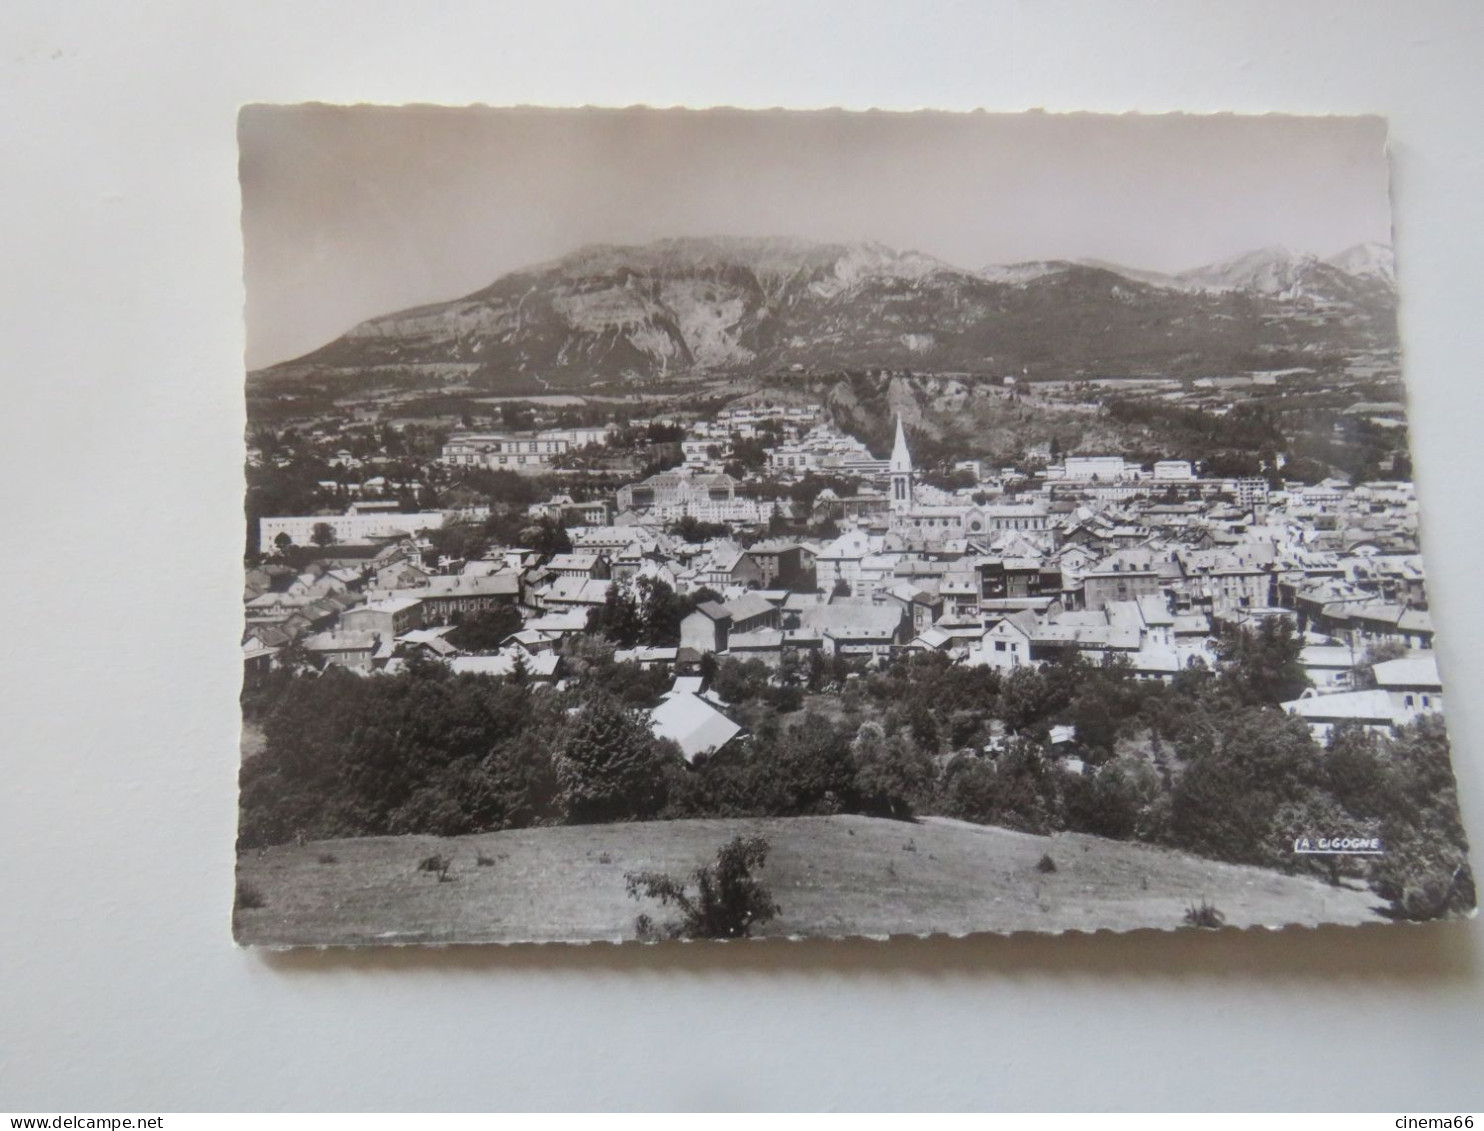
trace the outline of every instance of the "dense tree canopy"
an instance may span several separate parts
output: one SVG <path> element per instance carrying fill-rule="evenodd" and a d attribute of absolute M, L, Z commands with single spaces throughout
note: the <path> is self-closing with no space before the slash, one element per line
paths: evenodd
<path fill-rule="evenodd" d="M 490 609 L 458 617 L 455 627 L 446 637 L 450 644 L 462 651 L 472 653 L 488 653 L 496 651 L 507 638 L 521 630 L 523 621 L 518 609 L 512 605 L 501 605 Z"/>
<path fill-rule="evenodd" d="M 1227 629 L 1219 640 L 1219 667 L 1227 688 L 1242 706 L 1273 705 L 1298 698 L 1310 684 L 1300 660 L 1304 643 L 1286 617 L 1273 616 L 1265 618 L 1254 629 Z"/>
<path fill-rule="evenodd" d="M 454 676 L 441 664 L 413 659 L 404 674 L 367 680 L 332 667 L 319 676 L 289 677 L 262 718 L 266 749 L 243 764 L 241 842 L 246 846 L 285 841 L 298 833 L 322 837 L 420 832 L 464 832 L 501 827 L 553 812 L 539 749 L 528 737 L 556 725 L 551 702 L 512 682 L 476 676 Z"/>
<path fill-rule="evenodd" d="M 576 824 L 653 817 L 662 808 L 665 798 L 666 764 L 679 758 L 678 749 L 655 738 L 646 722 L 617 700 L 604 696 L 589 701 L 564 727 L 555 745 L 555 766 L 566 816 Z"/>
<path fill-rule="evenodd" d="M 640 645 L 655 647 L 671 647 L 679 644 L 681 622 L 701 601 L 714 598 L 709 589 L 684 596 L 677 595 L 669 583 L 644 575 L 631 583 L 616 581 L 608 586 L 603 605 L 593 608 L 588 615 L 587 628 L 590 633 L 603 636 L 618 647 L 627 649 Z"/>

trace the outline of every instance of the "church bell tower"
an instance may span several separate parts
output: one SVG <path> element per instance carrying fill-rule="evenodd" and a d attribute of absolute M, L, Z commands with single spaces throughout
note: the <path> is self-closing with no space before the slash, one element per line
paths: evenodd
<path fill-rule="evenodd" d="M 906 512 L 914 506 L 913 466 L 902 421 L 899 414 L 896 421 L 895 442 L 889 465 L 890 481 L 890 508 L 893 513 Z"/>

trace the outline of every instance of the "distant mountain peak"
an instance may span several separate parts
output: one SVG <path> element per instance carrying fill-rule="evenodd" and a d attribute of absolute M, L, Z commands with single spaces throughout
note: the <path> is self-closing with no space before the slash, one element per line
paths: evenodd
<path fill-rule="evenodd" d="M 1395 263 L 1393 249 L 1388 245 L 1376 242 L 1363 242 L 1352 246 L 1326 260 L 1328 264 L 1357 277 L 1378 279 L 1390 285 L 1395 285 Z"/>
<path fill-rule="evenodd" d="M 1319 260 L 1317 256 L 1281 246 L 1270 246 L 1213 264 L 1181 273 L 1175 277 L 1187 287 L 1210 292 L 1241 292 L 1283 299 L 1331 299 L 1349 286 L 1345 273 Z"/>

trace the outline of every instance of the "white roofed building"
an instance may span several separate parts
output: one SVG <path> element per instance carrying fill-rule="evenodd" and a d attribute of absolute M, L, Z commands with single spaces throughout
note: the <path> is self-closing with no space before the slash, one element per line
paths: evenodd
<path fill-rule="evenodd" d="M 648 714 L 655 736 L 676 742 L 687 761 L 694 761 L 698 755 L 714 752 L 726 746 L 743 732 L 743 728 L 698 694 L 687 691 L 679 691 L 669 695 Z"/>
<path fill-rule="evenodd" d="M 1443 690 L 1434 653 L 1428 653 L 1376 663 L 1373 668 L 1377 686 L 1389 696 L 1398 721 L 1410 722 L 1418 715 L 1426 713 L 1443 713 Z"/>

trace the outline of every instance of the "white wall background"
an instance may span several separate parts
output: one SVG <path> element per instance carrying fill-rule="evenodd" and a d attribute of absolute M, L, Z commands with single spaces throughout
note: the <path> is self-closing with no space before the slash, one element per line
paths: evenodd
<path fill-rule="evenodd" d="M 1479 596 L 1484 257 L 1484 9 L 1475 3 L 1293 2 L 691 3 L 72 3 L 8 0 L 0 15 L 0 476 L 6 635 L 0 666 L 0 1107 L 25 1110 L 395 1109 L 668 1106 L 1474 1109 L 1484 1105 L 1481 923 L 1420 928 L 746 946 L 672 950 L 537 948 L 271 955 L 234 950 L 228 937 L 236 729 L 242 336 L 233 114 L 242 101 L 406 102 L 1381 112 L 1392 119 L 1403 320 L 1426 537 L 1466 817 L 1484 839 L 1484 605 Z"/>

